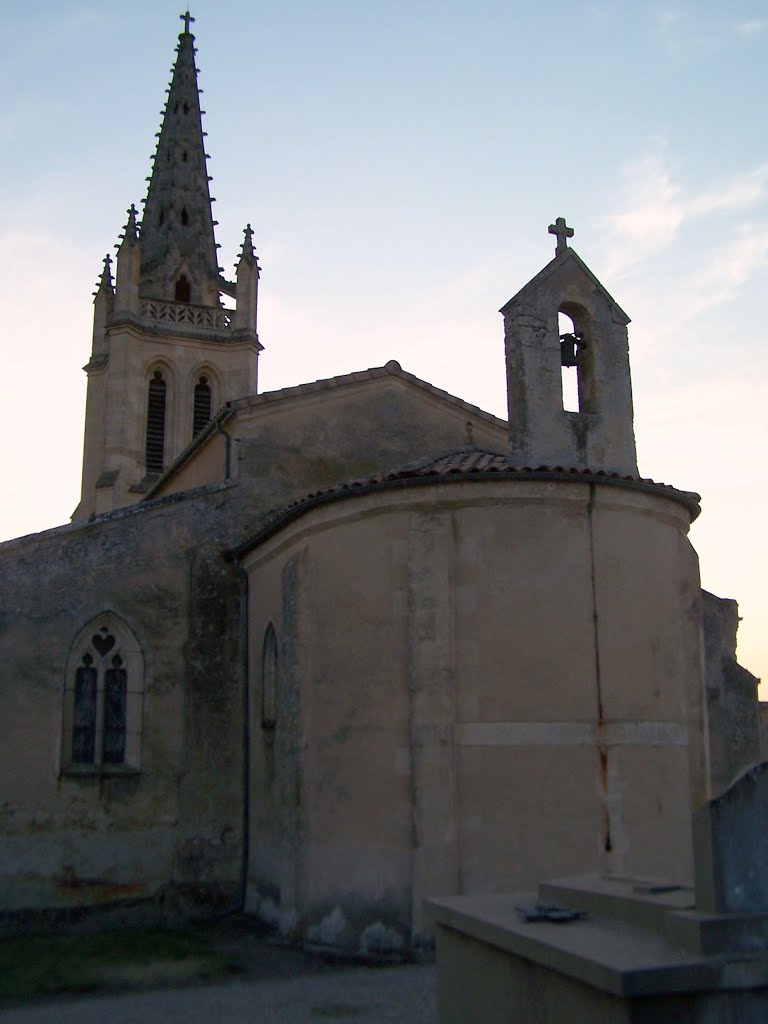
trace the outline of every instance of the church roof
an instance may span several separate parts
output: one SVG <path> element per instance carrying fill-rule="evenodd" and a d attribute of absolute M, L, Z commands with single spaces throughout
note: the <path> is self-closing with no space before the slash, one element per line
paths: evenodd
<path fill-rule="evenodd" d="M 274 510 L 258 530 L 230 552 L 230 557 L 240 557 L 297 518 L 319 505 L 380 490 L 424 485 L 497 479 L 596 483 L 627 487 L 657 494 L 661 491 L 687 508 L 693 522 L 700 513 L 700 495 L 649 479 L 606 471 L 541 465 L 535 467 L 510 465 L 505 454 L 481 449 L 470 445 L 426 457 L 406 465 L 308 494 L 288 506 Z"/>
<path fill-rule="evenodd" d="M 161 490 L 164 485 L 228 420 L 239 413 L 279 402 L 298 399 L 316 393 L 365 383 L 392 376 L 425 393 L 503 429 L 507 427 L 506 421 L 439 388 L 404 370 L 396 360 L 390 360 L 384 366 L 376 367 L 245 397 L 226 403 L 155 483 L 147 493 L 144 500 L 149 500 Z"/>

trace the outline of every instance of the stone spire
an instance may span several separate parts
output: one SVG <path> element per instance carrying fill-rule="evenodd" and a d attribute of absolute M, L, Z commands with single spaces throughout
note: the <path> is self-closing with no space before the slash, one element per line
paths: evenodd
<path fill-rule="evenodd" d="M 215 306 L 219 306 L 219 270 L 210 198 L 195 59 L 194 37 L 189 30 L 190 16 L 188 12 L 182 16 L 184 28 L 179 37 L 176 62 L 173 70 L 146 199 L 141 228 L 141 276 L 140 293 L 142 297 Z"/>

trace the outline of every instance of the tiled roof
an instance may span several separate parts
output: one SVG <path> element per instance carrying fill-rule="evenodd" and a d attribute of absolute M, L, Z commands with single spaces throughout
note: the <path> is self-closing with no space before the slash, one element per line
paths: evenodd
<path fill-rule="evenodd" d="M 509 464 L 504 454 L 467 446 L 422 459 L 406 465 L 308 494 L 287 506 L 276 510 L 264 521 L 259 530 L 230 553 L 235 557 L 245 552 L 292 520 L 320 504 L 389 487 L 468 480 L 490 479 L 495 474 L 507 479 L 549 480 L 567 482 L 593 482 L 622 485 L 648 492 L 664 492 L 687 507 L 693 520 L 699 515 L 700 496 L 694 492 L 681 491 L 672 486 L 649 479 L 607 471 L 558 466 L 514 466 Z"/>

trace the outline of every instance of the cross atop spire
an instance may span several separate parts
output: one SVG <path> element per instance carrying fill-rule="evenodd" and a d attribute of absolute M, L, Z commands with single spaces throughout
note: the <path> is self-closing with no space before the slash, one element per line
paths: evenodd
<path fill-rule="evenodd" d="M 566 252 L 568 248 L 567 239 L 573 237 L 574 233 L 574 229 L 567 226 L 565 218 L 558 216 L 554 224 L 550 224 L 547 232 L 557 237 L 556 256 L 559 256 Z"/>
<path fill-rule="evenodd" d="M 179 15 L 179 18 L 184 21 L 184 34 L 190 34 L 190 23 L 195 21 L 194 17 L 192 17 L 188 9 L 184 14 Z"/>

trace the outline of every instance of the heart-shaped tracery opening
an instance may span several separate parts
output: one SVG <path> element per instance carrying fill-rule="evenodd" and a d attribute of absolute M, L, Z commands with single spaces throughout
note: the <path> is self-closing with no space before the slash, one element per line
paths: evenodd
<path fill-rule="evenodd" d="M 93 646 L 102 658 L 115 646 L 115 638 L 110 634 L 105 635 L 95 634 L 92 639 Z"/>

